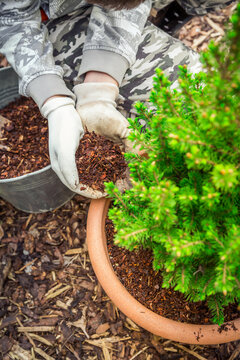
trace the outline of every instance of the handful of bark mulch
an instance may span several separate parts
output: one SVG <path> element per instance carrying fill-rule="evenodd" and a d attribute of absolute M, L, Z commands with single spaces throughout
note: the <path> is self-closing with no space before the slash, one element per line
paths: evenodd
<path fill-rule="evenodd" d="M 32 172 L 39 170 L 50 164 L 48 152 L 48 128 L 47 119 L 42 117 L 37 106 L 32 99 L 22 97 L 0 110 L 1 115 L 12 121 L 11 125 L 5 125 L 1 132 L 0 144 L 3 145 L 0 149 L 0 160 L 1 164 L 0 175 L 0 179 L 5 179 L 14 178 Z M 86 132 L 80 142 L 79 147 L 76 153 L 76 161 L 79 174 L 80 183 L 91 187 L 95 190 L 104 191 L 104 182 L 116 181 L 123 178 L 127 165 L 120 147 L 104 137 L 94 133 Z"/>
<path fill-rule="evenodd" d="M 79 175 L 79 179 L 80 183 L 88 185 L 95 190 L 104 191 L 104 182 L 116 181 L 123 178 L 127 165 L 122 152 L 119 146 L 101 136 L 94 133 L 86 132 L 84 136 L 81 140 L 76 155 L 76 162 Z"/>

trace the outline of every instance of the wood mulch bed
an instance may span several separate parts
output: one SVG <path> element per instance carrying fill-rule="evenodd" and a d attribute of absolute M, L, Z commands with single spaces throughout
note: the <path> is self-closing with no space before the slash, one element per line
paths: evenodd
<path fill-rule="evenodd" d="M 199 16 L 195 17 L 182 27 L 178 34 L 178 38 L 194 50 L 199 52 L 206 50 L 210 41 L 213 40 L 218 43 L 224 35 L 225 25 L 227 21 L 234 11 L 236 9 L 237 3 L 235 0 L 233 3 L 223 9 L 213 12 L 203 16 Z"/>
<path fill-rule="evenodd" d="M 17 210 L 0 198 L 0 278 L 0 360 L 26 360 L 30 359 L 63 360 L 73 359 L 90 360 L 159 360 L 195 360 L 235 360 L 240 358 L 240 341 L 214 346 L 184 345 L 155 336 L 140 328 L 118 310 L 102 290 L 93 272 L 88 256 L 85 242 L 86 230 L 86 218 L 89 205 L 89 201 L 75 194 L 73 199 L 59 209 L 41 214 L 27 214 Z M 187 33 L 196 26 L 196 17 L 181 30 L 187 29 Z M 188 45 L 192 45 L 199 32 L 193 31 Z M 200 31 L 208 31 L 206 18 L 204 24 L 200 24 Z M 220 21 L 210 17 L 217 25 L 222 26 Z M 205 38 L 197 49 L 209 40 Z M 223 9 L 218 15 L 226 17 Z"/>

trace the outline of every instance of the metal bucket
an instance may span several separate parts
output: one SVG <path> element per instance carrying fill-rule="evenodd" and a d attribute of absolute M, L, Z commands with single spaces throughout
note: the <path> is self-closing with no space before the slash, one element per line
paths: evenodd
<path fill-rule="evenodd" d="M 39 213 L 53 210 L 63 205 L 73 197 L 75 193 L 69 190 L 61 181 L 49 165 L 40 170 L 14 178 L 0 180 L 0 196 L 18 209 L 30 213 Z M 0 109 L 6 106 L 11 102 L 18 98 L 19 98 L 18 85 L 18 79 L 17 75 L 11 67 L 0 69 Z"/>

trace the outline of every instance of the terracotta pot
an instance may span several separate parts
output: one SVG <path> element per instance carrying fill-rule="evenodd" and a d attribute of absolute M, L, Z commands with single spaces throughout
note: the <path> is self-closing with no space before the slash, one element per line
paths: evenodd
<path fill-rule="evenodd" d="M 168 319 L 156 314 L 138 302 L 126 289 L 121 283 L 115 273 L 111 265 L 108 255 L 105 232 L 105 220 L 110 202 L 110 199 L 100 198 L 102 199 L 92 200 L 89 208 L 87 224 L 87 244 L 91 262 L 96 275 L 99 281 L 106 293 L 116 306 L 128 317 L 141 327 L 156 335 L 175 341 L 190 344 L 200 344 L 205 345 L 227 343 L 225 342 L 235 341 L 240 339 L 240 319 L 226 323 L 225 326 L 220 328 L 218 325 L 200 325 L 183 323 Z"/>

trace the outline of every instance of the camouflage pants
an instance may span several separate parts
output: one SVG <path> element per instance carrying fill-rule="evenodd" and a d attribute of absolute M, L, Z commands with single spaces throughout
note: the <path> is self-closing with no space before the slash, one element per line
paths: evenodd
<path fill-rule="evenodd" d="M 152 88 L 153 78 L 156 67 L 161 68 L 173 83 L 177 80 L 178 74 L 178 66 L 187 64 L 190 72 L 195 73 L 201 71 L 201 64 L 199 60 L 199 55 L 187 47 L 180 41 L 172 37 L 149 22 L 148 22 L 145 27 L 134 65 L 127 71 L 123 80 L 120 86 L 120 95 L 118 101 L 118 108 L 126 117 L 134 115 L 135 111 L 133 105 L 135 101 L 146 101 Z M 54 55 L 56 63 L 62 67 L 64 71 L 64 80 L 70 89 L 77 83 L 84 81 L 78 77 L 78 73 L 82 55 L 82 51 L 86 35 L 87 28 L 91 11 L 91 7 L 87 7 L 82 13 L 76 12 L 58 19 L 50 20 L 47 24 L 50 38 L 54 47 Z M 193 3 L 193 5 L 202 1 L 189 0 L 184 3 Z M 171 0 L 162 0 L 161 3 L 169 3 Z M 215 1 L 205 1 L 212 4 Z"/>

